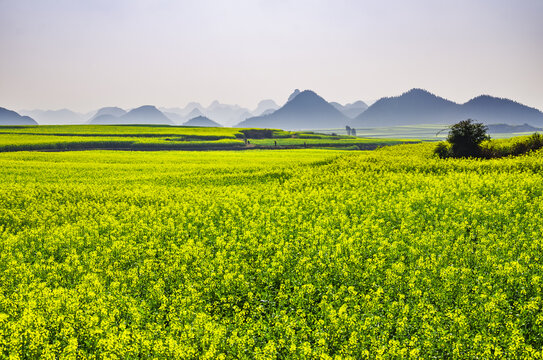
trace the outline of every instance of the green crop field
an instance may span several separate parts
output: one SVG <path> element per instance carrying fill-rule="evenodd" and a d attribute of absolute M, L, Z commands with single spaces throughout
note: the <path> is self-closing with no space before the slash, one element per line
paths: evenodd
<path fill-rule="evenodd" d="M 394 139 L 368 139 L 342 135 L 334 136 L 311 132 L 301 132 L 277 130 L 267 130 L 266 138 L 260 138 L 266 130 L 226 128 L 187 127 L 175 126 L 147 126 L 67 125 L 62 126 L 0 126 L 0 152 L 29 150 L 38 151 L 90 150 L 94 149 L 137 150 L 147 151 L 154 150 L 237 150 L 267 148 L 339 148 L 355 150 L 363 150 L 374 149 L 381 146 L 391 145 L 407 142 Z M 249 136 L 244 135 L 250 130 Z"/>
<path fill-rule="evenodd" d="M 402 125 L 383 127 L 356 127 L 357 135 L 363 137 L 375 140 L 378 139 L 401 139 L 405 141 L 407 139 L 414 139 L 432 141 L 445 140 L 449 130 L 449 126 L 441 124 L 420 124 L 418 125 Z M 509 138 L 519 136 L 531 135 L 533 132 L 522 132 L 518 133 L 493 133 L 491 134 L 493 138 Z M 338 128 L 334 129 L 318 130 L 319 132 L 328 134 L 333 133 L 341 135 L 346 135 L 346 128 Z"/>
<path fill-rule="evenodd" d="M 175 126 L 159 125 L 154 126 L 150 125 L 44 125 L 40 126 L 0 126 L 0 133 L 12 133 L 42 135 L 61 135 L 84 136 L 124 136 L 161 137 L 185 135 L 217 136 L 228 138 L 235 138 L 236 133 L 239 133 L 239 129 L 233 128 L 216 128 Z"/>
<path fill-rule="evenodd" d="M 491 160 L 440 159 L 433 155 L 434 143 L 390 146 L 373 151 L 331 151 L 320 149 L 189 152 L 130 152 L 124 151 L 0 152 L 0 358 L 21 359 L 156 359 L 340 359 L 419 358 L 432 359 L 543 358 L 543 236 L 543 152 Z"/>

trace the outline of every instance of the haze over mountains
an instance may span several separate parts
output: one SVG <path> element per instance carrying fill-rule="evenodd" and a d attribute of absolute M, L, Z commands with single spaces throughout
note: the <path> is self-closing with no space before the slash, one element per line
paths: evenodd
<path fill-rule="evenodd" d="M 255 116 L 259 116 L 264 115 L 268 113 L 271 113 L 281 107 L 274 101 L 270 99 L 266 99 L 261 101 L 260 101 L 257 106 L 251 113 Z"/>
<path fill-rule="evenodd" d="M 345 115 L 350 118 L 353 118 L 359 115 L 366 110 L 367 110 L 368 106 L 365 102 L 364 102 L 360 100 L 353 103 L 343 105 L 337 102 L 330 102 L 330 104 Z"/>
<path fill-rule="evenodd" d="M 229 105 L 214 101 L 207 108 L 193 101 L 183 108 L 159 108 L 149 105 L 127 111 L 118 107 L 105 107 L 88 114 L 80 114 L 67 109 L 57 110 L 28 110 L 19 112 L 30 117 L 24 117 L 4 109 L 3 124 L 30 124 L 30 120 L 43 124 L 157 124 L 180 125 L 200 123 L 209 125 L 194 125 L 198 126 L 208 126 L 213 123 L 224 126 L 280 128 L 289 130 L 308 129 L 326 129 L 343 128 L 347 125 L 354 127 L 380 127 L 425 124 L 451 124 L 469 118 L 488 124 L 506 124 L 514 126 L 526 125 L 534 127 L 543 127 L 543 114 L 540 110 L 526 106 L 511 100 L 484 95 L 478 96 L 463 104 L 459 104 L 443 98 L 421 89 L 412 89 L 398 96 L 381 98 L 369 107 L 361 100 L 344 105 L 336 102 L 328 102 L 313 91 L 296 89 L 281 108 L 272 99 L 261 100 L 253 111 L 238 105 Z"/>
<path fill-rule="evenodd" d="M 31 118 L 27 116 L 22 116 L 16 112 L 0 107 L 0 125 L 38 125 L 36 121 Z"/>
<path fill-rule="evenodd" d="M 397 97 L 382 98 L 375 103 L 353 120 L 352 125 L 368 127 L 377 126 L 391 126 L 421 124 L 451 124 L 469 118 L 488 124 L 504 123 L 514 125 L 528 124 L 533 125 L 543 125 L 543 112 L 507 99 L 498 98 L 485 95 L 477 97 L 463 104 L 459 104 L 437 96 L 425 90 L 419 89 L 413 89 Z"/>
<path fill-rule="evenodd" d="M 174 122 L 168 118 L 160 111 L 156 107 L 149 105 L 145 105 L 118 116 L 113 115 L 110 111 L 106 112 L 104 108 L 100 109 L 98 113 L 102 112 L 102 114 L 90 120 L 88 124 L 100 125 L 123 124 L 143 124 L 166 125 L 174 125 Z M 115 112 L 120 113 L 117 109 L 115 109 Z"/>
<path fill-rule="evenodd" d="M 104 115 L 108 115 L 116 117 L 119 117 L 124 115 L 127 113 L 126 110 L 122 109 L 118 107 L 105 107 L 98 110 L 91 120 L 91 121 L 94 119 Z"/>
<path fill-rule="evenodd" d="M 193 102 L 189 103 L 185 108 L 159 108 L 172 120 L 178 124 L 182 124 L 189 120 L 199 116 L 207 117 L 225 126 L 232 126 L 249 117 L 253 116 L 253 114 L 249 109 L 236 105 L 223 104 L 218 101 L 214 101 L 207 107 L 205 107 L 199 103 Z"/>
<path fill-rule="evenodd" d="M 206 117 L 202 116 L 199 116 L 189 120 L 182 125 L 185 126 L 189 126 L 208 127 L 222 127 L 220 124 Z"/>
<path fill-rule="evenodd" d="M 265 127 L 270 128 L 277 127 L 283 129 L 318 129 L 343 127 L 349 122 L 349 118 L 313 91 L 307 90 L 300 92 L 296 89 L 285 105 L 271 114 L 249 118 L 239 123 L 236 127 Z"/>
<path fill-rule="evenodd" d="M 31 117 L 41 125 L 53 125 L 76 124 L 81 124 L 88 120 L 92 113 L 90 114 L 84 114 L 75 112 L 68 109 L 52 110 L 42 110 L 39 109 L 35 110 L 22 110 L 18 112 L 22 115 L 25 115 Z"/>

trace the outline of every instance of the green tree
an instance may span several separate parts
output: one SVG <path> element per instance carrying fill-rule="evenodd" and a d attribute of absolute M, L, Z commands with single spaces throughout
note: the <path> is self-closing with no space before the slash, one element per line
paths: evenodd
<path fill-rule="evenodd" d="M 487 134 L 488 128 L 483 124 L 474 122 L 471 118 L 452 125 L 447 138 L 447 140 L 451 145 L 452 157 L 475 157 L 480 156 L 481 152 L 480 144 L 485 140 L 491 139 Z"/>

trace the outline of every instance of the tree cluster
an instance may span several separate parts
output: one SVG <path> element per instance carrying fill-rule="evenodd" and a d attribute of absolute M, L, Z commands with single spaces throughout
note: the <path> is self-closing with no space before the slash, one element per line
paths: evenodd
<path fill-rule="evenodd" d="M 347 135 L 352 136 L 356 136 L 356 130 L 355 128 L 351 128 L 351 127 L 347 125 L 346 127 Z"/>

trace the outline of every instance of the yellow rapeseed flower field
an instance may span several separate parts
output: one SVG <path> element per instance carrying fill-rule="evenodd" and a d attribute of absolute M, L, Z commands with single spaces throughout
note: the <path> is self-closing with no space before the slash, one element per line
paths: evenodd
<path fill-rule="evenodd" d="M 543 285 L 543 152 L 496 160 L 439 159 L 432 155 L 434 144 L 399 145 L 368 152 L 309 150 L 214 152 L 132 152 L 98 151 L 48 153 L 32 152 L 0 153 L 0 359 L 132 359 L 137 358 L 178 359 L 341 359 L 420 358 L 432 359 L 543 358 Z"/>

